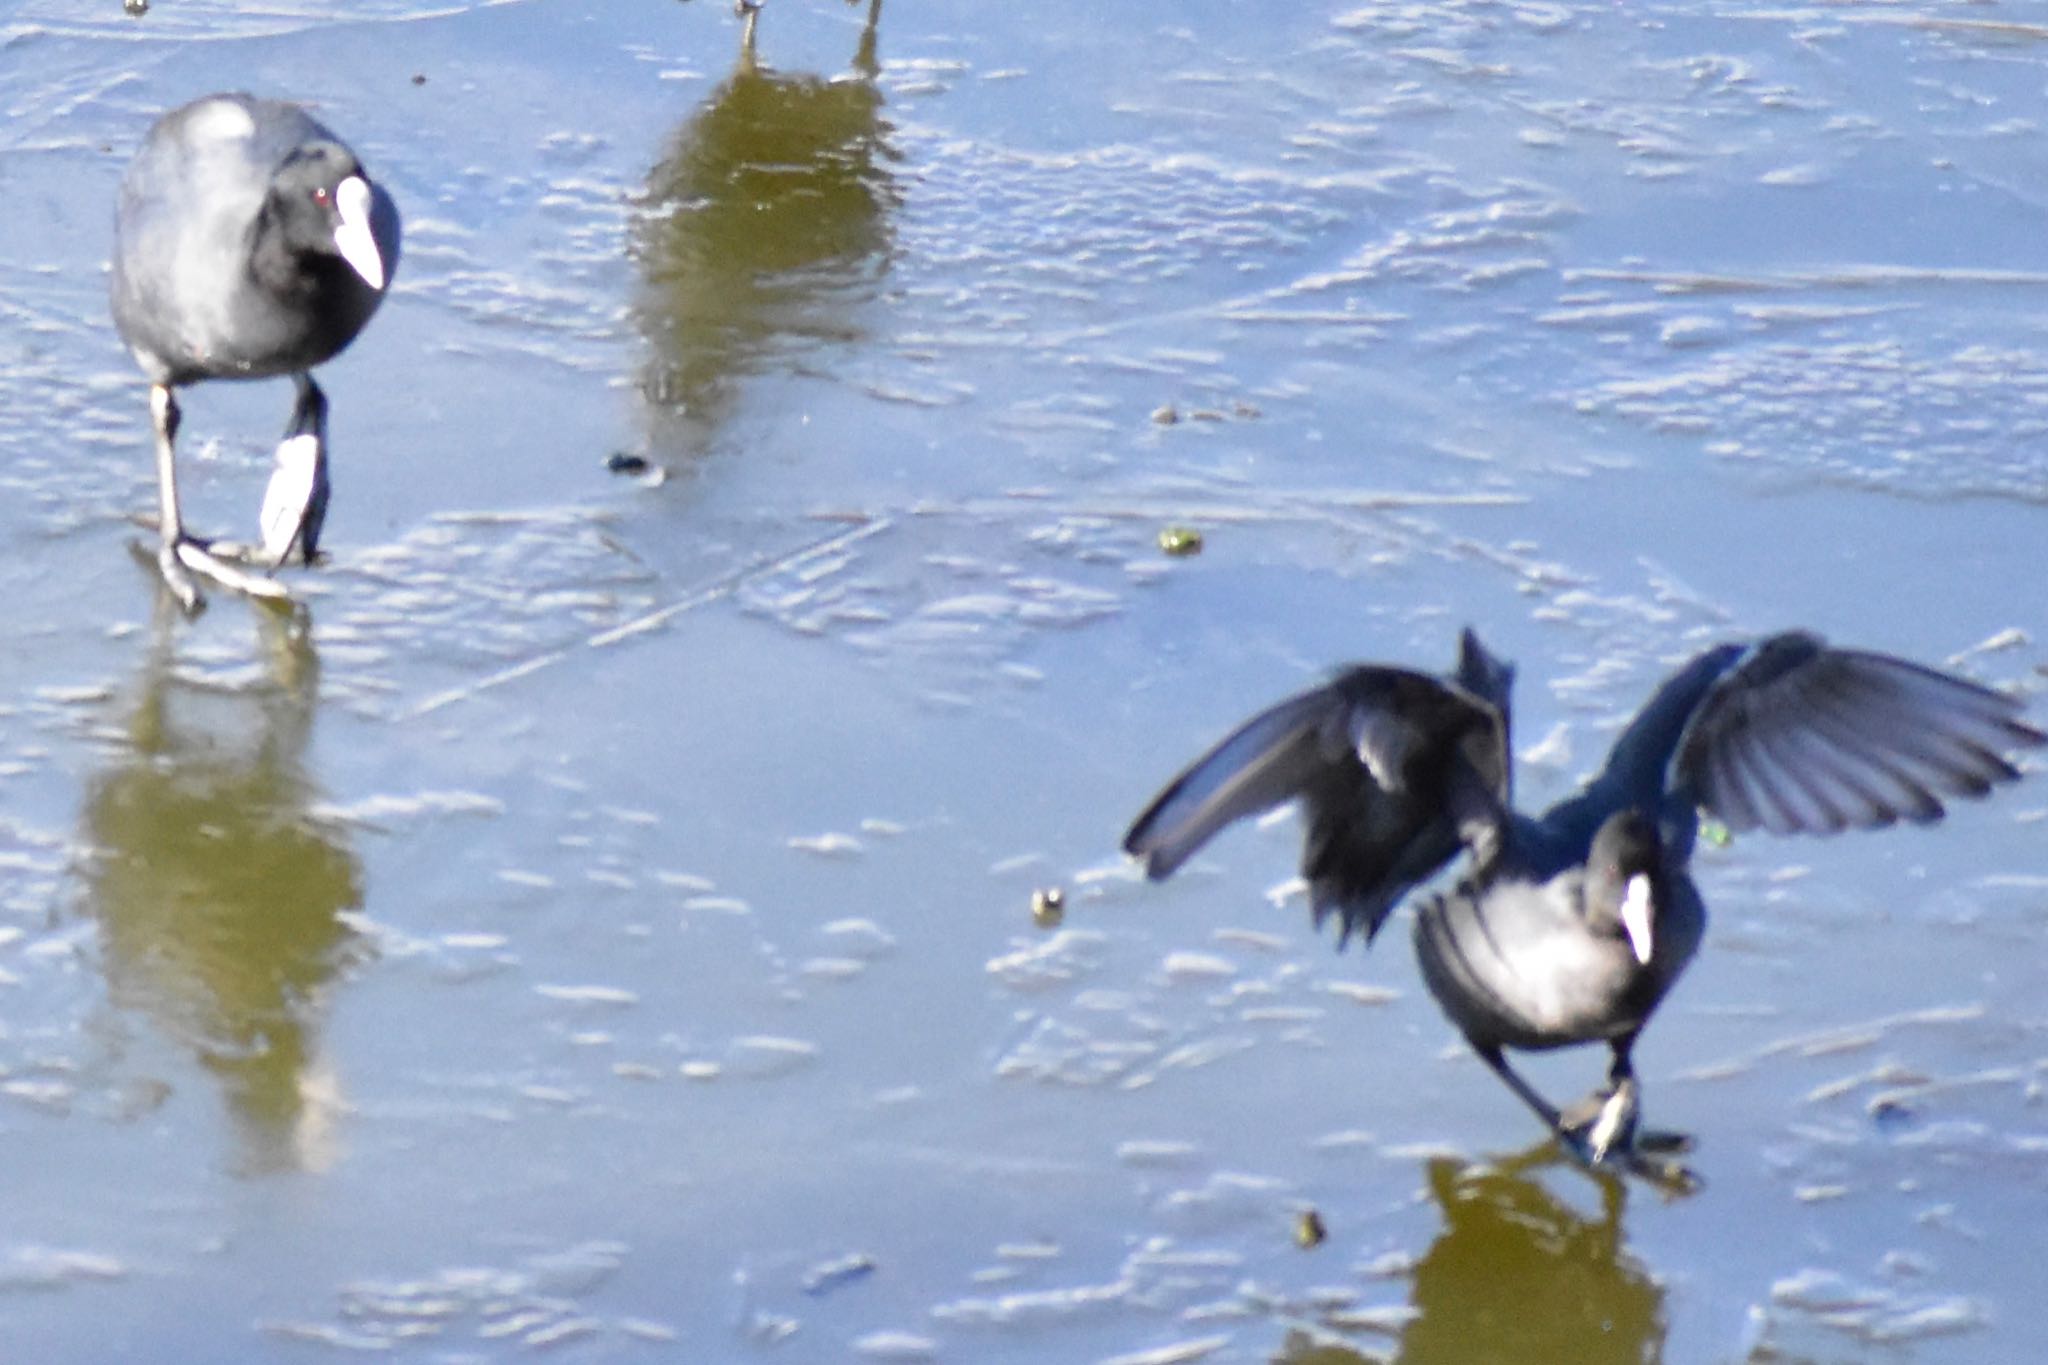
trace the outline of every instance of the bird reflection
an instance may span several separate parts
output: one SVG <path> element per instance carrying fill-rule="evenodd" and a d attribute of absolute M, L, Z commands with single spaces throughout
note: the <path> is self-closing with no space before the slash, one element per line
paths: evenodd
<path fill-rule="evenodd" d="M 1547 1143 L 1502 1166 L 1465 1165 L 1450 1159 L 1431 1160 L 1428 1170 L 1429 1191 L 1443 1213 L 1445 1227 L 1413 1271 L 1411 1294 L 1418 1315 L 1405 1330 L 1398 1359 L 1408 1363 L 1567 1359 L 1582 1365 L 1661 1359 L 1664 1330 L 1662 1292 L 1642 1265 L 1623 1250 L 1622 1216 L 1628 1193 L 1621 1178 L 1597 1179 L 1601 1215 L 1589 1218 L 1522 1173 L 1530 1167 L 1562 1161 L 1554 1145 Z"/>
<path fill-rule="evenodd" d="M 317 1054 L 317 1030 L 327 988 L 352 952 L 354 936 L 339 915 L 362 904 L 362 869 L 346 842 L 307 813 L 317 793 L 303 769 L 317 692 L 317 660 L 304 619 L 256 608 L 266 667 L 258 684 L 181 677 L 174 657 L 171 609 L 163 598 L 116 763 L 91 781 L 84 810 L 89 908 L 99 926 L 108 990 L 116 1005 L 137 1010 L 219 1079 L 243 1146 L 240 1165 L 249 1170 L 320 1169 L 331 1157 L 332 1086 Z"/>
<path fill-rule="evenodd" d="M 1347 1347 L 1320 1340 L 1300 1331 L 1291 1331 L 1279 1354 L 1273 1358 L 1273 1365 L 1386 1365 L 1385 1358 L 1377 1355 L 1369 1356 Z"/>
<path fill-rule="evenodd" d="M 1622 1178 L 1608 1175 L 1596 1181 L 1602 1209 L 1591 1218 L 1552 1194 L 1525 1171 L 1565 1160 L 1549 1142 L 1499 1165 L 1469 1165 L 1446 1157 L 1429 1162 L 1428 1191 L 1441 1211 L 1445 1227 L 1412 1271 L 1411 1296 L 1416 1315 L 1406 1326 L 1393 1359 L 1406 1365 L 1483 1365 L 1487 1362 L 1570 1361 L 1577 1365 L 1639 1364 L 1662 1359 L 1665 1330 L 1662 1290 L 1623 1245 L 1622 1217 L 1628 1192 Z M 1297 1334 L 1275 1359 L 1275 1365 L 1362 1365 L 1380 1358 Z"/>
<path fill-rule="evenodd" d="M 653 353 L 640 379 L 658 447 L 698 454 L 730 412 L 739 380 L 778 367 L 801 368 L 806 351 L 860 337 L 859 311 L 888 269 L 897 192 L 876 51 L 880 0 L 871 0 L 849 75 L 780 74 L 758 62 L 750 12 L 738 66 L 674 134 L 664 157 L 651 171 L 632 242 L 643 280 L 635 312 Z"/>

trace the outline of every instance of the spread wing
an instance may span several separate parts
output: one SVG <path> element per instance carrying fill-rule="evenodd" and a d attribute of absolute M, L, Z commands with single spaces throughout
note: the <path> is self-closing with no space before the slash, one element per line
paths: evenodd
<path fill-rule="evenodd" d="M 1463 844 L 1489 838 L 1501 819 L 1509 779 L 1504 714 L 1498 707 L 1457 685 L 1408 670 L 1365 665 L 1346 670 L 1325 686 L 1290 698 L 1252 718 L 1196 761 L 1160 793 L 1125 835 L 1124 850 L 1144 860 L 1149 877 L 1163 879 L 1227 824 L 1296 798 L 1302 800 L 1306 824 L 1302 862 L 1318 922 L 1335 910 L 1347 932 L 1362 927 L 1370 937 L 1405 892 L 1440 868 Z"/>
<path fill-rule="evenodd" d="M 1889 825 L 1900 819 L 1926 824 L 1942 817 L 1944 797 L 1978 797 L 2019 775 L 2005 755 L 2018 748 L 2048 743 L 2048 737 L 2019 720 L 2020 701 L 1954 675 L 1884 654 L 1832 648 L 1811 633 L 1793 632 L 1767 638 L 1735 658 L 1705 692 L 1685 727 L 1668 775 L 1672 790 L 1685 792 L 1735 831 L 1761 827 L 1775 833 L 1821 833 Z"/>

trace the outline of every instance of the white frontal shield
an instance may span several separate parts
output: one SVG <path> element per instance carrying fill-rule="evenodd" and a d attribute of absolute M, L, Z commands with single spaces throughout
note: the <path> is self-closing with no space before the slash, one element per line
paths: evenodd
<path fill-rule="evenodd" d="M 334 242 L 337 251 L 373 289 L 383 290 L 386 280 L 386 269 L 372 231 L 371 220 L 373 198 L 369 183 L 361 176 L 349 176 L 336 186 L 334 200 L 340 221 L 335 231 Z"/>

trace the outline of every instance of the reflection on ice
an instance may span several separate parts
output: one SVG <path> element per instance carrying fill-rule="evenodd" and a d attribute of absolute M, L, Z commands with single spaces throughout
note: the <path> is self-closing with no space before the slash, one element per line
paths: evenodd
<path fill-rule="evenodd" d="M 875 50 L 880 0 L 870 1 L 850 75 L 835 79 L 777 72 L 755 59 L 752 14 L 738 66 L 673 135 L 664 158 L 652 169 L 632 240 L 643 278 L 637 316 L 655 354 L 640 385 L 655 421 L 657 446 L 692 456 L 713 438 L 744 378 L 777 364 L 803 365 L 810 350 L 861 338 L 860 305 L 872 296 L 889 263 L 898 192 Z"/>
<path fill-rule="evenodd" d="M 139 679 L 126 703 L 129 744 L 88 784 L 82 834 L 91 849 L 85 880 L 88 910 L 99 925 L 108 991 L 116 1004 L 138 1010 L 219 1079 L 244 1141 L 241 1163 L 253 1169 L 322 1168 L 333 1160 L 338 1084 L 320 1055 L 318 1032 L 327 997 L 355 949 L 344 915 L 362 905 L 362 869 L 344 834 L 310 815 L 320 789 L 304 765 L 318 692 L 318 662 L 305 621 L 264 608 L 253 609 L 266 675 L 253 682 L 221 682 L 181 672 L 168 605 L 161 604 Z"/>
<path fill-rule="evenodd" d="M 1428 1190 L 1444 1218 L 1444 1228 L 1409 1274 L 1415 1317 L 1401 1334 L 1399 1361 L 1457 1363 L 1493 1359 L 1550 1359 L 1586 1362 L 1649 1362 L 1661 1359 L 1665 1330 L 1664 1292 L 1644 1265 L 1624 1248 L 1623 1214 L 1631 1192 L 1620 1178 L 1598 1180 L 1599 1214 L 1590 1218 L 1523 1173 L 1528 1161 L 1498 1167 L 1466 1166 L 1441 1158 L 1428 1164 Z M 1533 1159 L 1542 1162 L 1554 1155 L 1547 1143 Z"/>

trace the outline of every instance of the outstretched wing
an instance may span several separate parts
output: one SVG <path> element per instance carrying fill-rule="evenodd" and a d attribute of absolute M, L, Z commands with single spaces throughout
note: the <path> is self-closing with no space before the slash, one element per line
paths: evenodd
<path fill-rule="evenodd" d="M 1334 684 L 1292 697 L 1251 718 L 1183 771 L 1157 795 L 1124 835 L 1123 851 L 1144 861 L 1147 875 L 1156 881 L 1168 877 L 1220 830 L 1239 819 L 1256 815 L 1299 795 L 1325 766 L 1342 763 L 1344 748 L 1339 727 L 1344 704 Z"/>
<path fill-rule="evenodd" d="M 1129 830 L 1122 845 L 1156 880 L 1168 876 L 1222 827 L 1298 797 L 1307 822 L 1301 870 L 1310 883 L 1317 922 L 1333 910 L 1341 915 L 1345 932 L 1362 927 L 1370 936 L 1401 896 L 1500 819 L 1507 786 L 1505 718 L 1492 704 L 1451 683 L 1395 667 L 1361 666 L 1346 670 L 1325 686 L 1288 699 L 1252 718 L 1191 765 L 1159 794 Z"/>
<path fill-rule="evenodd" d="M 1671 790 L 1688 794 L 1733 830 L 1763 828 L 1774 833 L 1821 833 L 1886 826 L 1900 819 L 1926 824 L 1942 817 L 1942 797 L 1980 796 L 2019 775 L 2004 754 L 2048 741 L 2048 737 L 2018 719 L 2021 702 L 1963 678 L 1889 655 L 1828 647 L 1817 635 L 1793 631 L 1765 639 L 1735 658 L 1705 692 L 1686 725 L 1668 774 Z"/>

